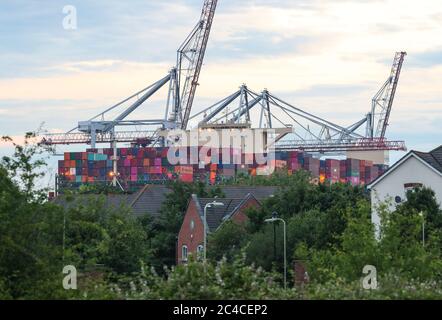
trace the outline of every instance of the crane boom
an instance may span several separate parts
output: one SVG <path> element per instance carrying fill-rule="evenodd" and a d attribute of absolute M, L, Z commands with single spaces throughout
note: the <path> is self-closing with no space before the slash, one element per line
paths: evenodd
<path fill-rule="evenodd" d="M 182 90 L 180 100 L 172 114 L 170 119 L 180 123 L 182 129 L 186 129 L 187 127 L 195 95 L 209 37 L 218 0 L 205 0 L 202 11 L 201 18 L 197 25 L 178 51 L 177 62 L 177 68 L 179 75 L 178 81 Z"/>
<path fill-rule="evenodd" d="M 371 133 L 372 137 L 384 138 L 387 128 L 389 124 L 389 119 L 393 104 L 404 59 L 407 53 L 405 52 L 397 52 L 394 59 L 392 68 L 390 76 L 386 82 L 373 99 L 372 102 L 372 110 L 371 114 L 372 118 L 371 124 L 374 125 L 377 118 L 378 120 L 376 130 L 374 133 L 374 127 L 371 128 Z M 379 110 L 377 113 L 377 108 Z"/>

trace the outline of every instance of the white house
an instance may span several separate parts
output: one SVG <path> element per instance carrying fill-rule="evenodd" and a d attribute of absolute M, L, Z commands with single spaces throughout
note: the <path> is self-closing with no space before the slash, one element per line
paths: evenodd
<path fill-rule="evenodd" d="M 407 191 L 416 187 L 423 186 L 430 188 L 436 193 L 436 197 L 440 206 L 442 203 L 442 145 L 428 153 L 413 151 L 410 152 L 395 164 L 381 176 L 371 183 L 368 188 L 371 192 L 372 214 L 372 221 L 377 229 L 380 224 L 380 218 L 376 209 L 381 201 L 391 200 L 390 209 L 394 210 L 395 206 L 405 200 Z"/>

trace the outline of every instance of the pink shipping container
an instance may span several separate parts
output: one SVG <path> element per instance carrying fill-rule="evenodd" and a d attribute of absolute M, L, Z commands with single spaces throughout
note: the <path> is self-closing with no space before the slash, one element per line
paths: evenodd
<path fill-rule="evenodd" d="M 347 180 L 347 182 L 354 186 L 356 186 L 360 184 L 360 180 L 359 177 L 348 177 Z"/>
<path fill-rule="evenodd" d="M 296 171 L 300 170 L 302 166 L 300 164 L 296 158 L 293 158 L 289 160 L 289 165 L 288 163 L 289 170 Z"/>

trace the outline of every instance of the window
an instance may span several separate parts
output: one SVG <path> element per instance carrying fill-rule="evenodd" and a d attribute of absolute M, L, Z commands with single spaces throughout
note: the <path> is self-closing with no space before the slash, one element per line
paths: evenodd
<path fill-rule="evenodd" d="M 404 186 L 405 192 L 412 191 L 417 188 L 422 188 L 423 186 L 423 184 L 421 183 L 408 183 L 404 184 Z"/>
<path fill-rule="evenodd" d="M 188 249 L 186 245 L 183 245 L 182 248 L 182 261 L 187 261 L 188 259 Z"/>
<path fill-rule="evenodd" d="M 190 221 L 190 229 L 193 230 L 195 226 L 195 223 L 193 219 Z"/>
<path fill-rule="evenodd" d="M 197 255 L 198 259 L 202 259 L 203 257 L 204 251 L 204 247 L 203 245 L 199 245 L 197 248 Z"/>

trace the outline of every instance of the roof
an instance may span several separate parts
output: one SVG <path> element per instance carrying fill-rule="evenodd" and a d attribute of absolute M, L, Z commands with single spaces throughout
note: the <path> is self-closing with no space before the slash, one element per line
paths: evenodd
<path fill-rule="evenodd" d="M 427 153 L 415 151 L 411 151 L 413 152 L 430 165 L 437 170 L 442 173 L 442 146 L 439 147 Z"/>
<path fill-rule="evenodd" d="M 98 200 L 101 196 L 104 200 L 105 207 L 110 207 L 117 208 L 122 206 L 126 206 L 130 207 L 131 200 L 135 197 L 135 194 L 117 194 L 102 196 L 104 195 L 88 194 L 82 194 L 75 197 L 74 201 L 69 201 L 66 196 L 63 195 L 59 196 L 53 200 L 54 203 L 62 206 L 66 208 L 70 208 L 78 206 L 80 204 L 85 205 L 91 201 Z"/>
<path fill-rule="evenodd" d="M 272 196 L 277 193 L 279 187 L 269 186 L 221 186 L 222 190 L 226 198 L 245 198 L 248 194 L 252 194 L 257 200 L 261 201 Z"/>
<path fill-rule="evenodd" d="M 197 210 L 202 218 L 204 214 L 204 207 L 208 204 L 215 201 L 220 202 L 224 204 L 223 206 L 211 207 L 207 207 L 206 218 L 207 224 L 209 231 L 213 232 L 225 221 L 235 214 L 248 200 L 254 198 L 253 194 L 249 194 L 242 198 L 199 198 L 195 195 L 192 195 L 192 199 L 197 203 Z"/>
<path fill-rule="evenodd" d="M 159 215 L 162 204 L 166 198 L 166 195 L 172 191 L 165 186 L 161 185 L 147 185 L 137 192 L 130 194 L 109 194 L 104 196 L 104 199 L 106 207 L 110 207 L 117 208 L 122 206 L 126 206 L 132 209 L 133 214 L 136 216 L 142 216 L 148 214 L 154 217 Z M 74 202 L 68 202 L 64 196 L 62 195 L 54 199 L 54 203 L 55 203 L 67 208 L 75 206 L 81 203 L 86 203 L 89 199 L 97 198 L 102 195 L 81 194 L 77 195 Z"/>
<path fill-rule="evenodd" d="M 142 216 L 148 214 L 154 217 L 159 216 L 161 207 L 167 196 L 171 191 L 167 185 L 147 185 L 137 192 L 132 194 L 110 194 L 105 197 L 106 206 L 111 206 L 117 208 L 123 205 L 129 206 L 132 210 L 135 216 Z M 223 199 L 243 199 L 250 194 L 256 199 L 261 201 L 269 197 L 277 192 L 278 187 L 264 186 L 220 186 L 225 197 Z M 75 203 L 70 203 L 65 200 L 63 196 L 58 197 L 53 201 L 65 207 L 68 207 L 91 197 L 98 197 L 98 195 L 79 195 L 76 199 Z M 213 189 L 219 186 L 210 186 L 209 189 Z"/>
<path fill-rule="evenodd" d="M 131 206 L 133 211 L 135 215 L 140 216 L 147 214 L 154 216 L 159 216 L 161 207 L 167 196 L 171 191 L 167 186 L 161 185 L 146 185 L 138 194 L 138 198 L 133 202 Z"/>
<path fill-rule="evenodd" d="M 414 156 L 419 160 L 435 171 L 442 175 L 442 145 L 437 148 L 429 152 L 423 152 L 412 150 L 387 170 L 384 174 L 380 176 L 376 179 L 370 184 L 368 186 L 369 190 L 373 187 L 387 176 L 408 159 L 413 156 Z"/>

